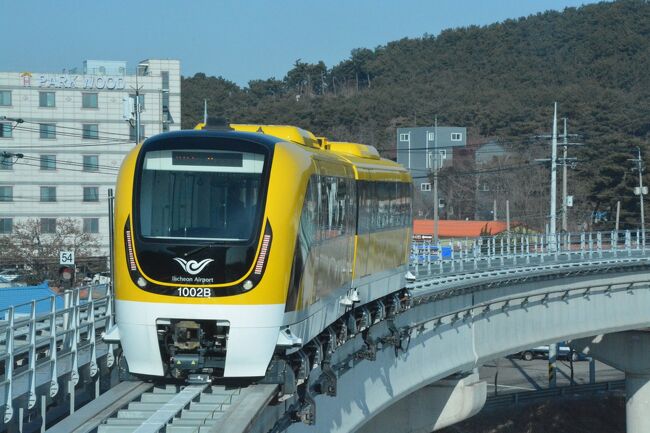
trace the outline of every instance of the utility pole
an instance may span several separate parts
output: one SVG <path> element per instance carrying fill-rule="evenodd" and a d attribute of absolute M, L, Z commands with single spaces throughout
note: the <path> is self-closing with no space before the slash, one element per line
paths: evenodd
<path fill-rule="evenodd" d="M 557 375 L 556 370 L 557 355 L 558 343 L 549 344 L 548 363 L 548 374 L 549 388 L 555 388 L 557 383 Z"/>
<path fill-rule="evenodd" d="M 643 175 L 644 165 L 642 160 L 640 147 L 637 146 L 637 159 L 631 159 L 629 160 L 638 164 L 636 168 L 639 174 L 639 184 L 638 188 L 635 188 L 635 194 L 639 195 L 640 201 L 641 232 L 642 240 L 642 244 L 645 249 L 645 230 L 644 207 L 644 195 L 647 194 L 647 189 L 643 185 Z"/>
<path fill-rule="evenodd" d="M 556 245 L 555 239 L 556 233 L 556 214 L 557 164 L 557 101 L 554 104 L 554 111 L 552 135 L 551 169 L 551 180 L 550 203 L 550 215 L 549 234 L 551 241 L 551 247 L 554 252 Z"/>
<path fill-rule="evenodd" d="M 508 237 L 510 234 L 510 229 L 511 231 L 510 222 L 510 217 L 509 200 L 506 200 L 506 225 Z"/>
<path fill-rule="evenodd" d="M 564 120 L 563 149 L 563 167 L 562 190 L 562 231 L 567 233 L 567 208 L 568 210 L 567 201 L 567 148 L 568 144 L 567 125 L 567 119 L 565 116 Z"/>
<path fill-rule="evenodd" d="M 141 110 L 139 98 L 139 92 L 141 88 L 138 83 L 138 79 L 140 68 L 140 64 L 136 68 L 136 84 L 135 88 L 130 87 L 135 90 L 135 114 L 134 112 L 135 118 L 135 143 L 137 146 L 140 142 L 141 137 L 140 136 L 140 130 L 141 120 L 140 118 Z"/>
<path fill-rule="evenodd" d="M 433 199 L 434 203 L 434 241 L 437 245 L 439 239 L 438 236 L 439 213 L 438 192 L 438 154 L 437 141 L 438 137 L 437 128 L 437 116 L 435 117 L 434 130 L 434 183 L 433 187 L 434 191 L 434 195 Z"/>
<path fill-rule="evenodd" d="M 557 226 L 557 167 L 558 163 L 563 166 L 562 193 L 562 213 L 561 230 L 568 231 L 568 210 L 569 202 L 567 192 L 567 187 L 568 177 L 567 168 L 570 164 L 573 169 L 576 164 L 576 158 L 567 158 L 568 145 L 580 145 L 583 143 L 569 143 L 567 139 L 571 136 L 576 136 L 576 134 L 568 134 L 567 129 L 567 118 L 564 118 L 563 151 L 563 157 L 558 160 L 557 153 L 557 101 L 554 105 L 553 132 L 550 137 L 552 140 L 552 154 L 550 159 L 538 159 L 535 161 L 544 162 L 551 162 L 551 192 L 550 211 L 548 227 L 546 232 L 551 238 L 551 242 L 554 242 Z M 540 137 L 549 138 L 548 134 Z M 552 249 L 554 244 L 551 244 Z"/>
<path fill-rule="evenodd" d="M 135 115 L 136 127 L 136 145 L 140 143 L 140 121 L 141 123 L 140 114 L 140 110 L 139 91 L 139 87 L 136 87 L 136 111 Z M 137 79 L 137 74 L 136 76 L 136 81 Z"/>
<path fill-rule="evenodd" d="M 637 147 L 638 154 L 637 163 L 639 174 L 639 188 L 640 206 L 641 226 L 642 240 L 642 244 L 645 248 L 645 231 L 644 208 L 644 200 L 643 198 L 645 193 L 643 183 L 643 160 L 642 162 L 640 147 Z"/>
<path fill-rule="evenodd" d="M 617 233 L 619 230 L 620 212 L 620 201 L 617 201 L 616 213 L 616 217 L 615 230 Z"/>
<path fill-rule="evenodd" d="M 498 200 L 494 199 L 493 204 L 493 221 L 497 221 L 497 201 Z"/>

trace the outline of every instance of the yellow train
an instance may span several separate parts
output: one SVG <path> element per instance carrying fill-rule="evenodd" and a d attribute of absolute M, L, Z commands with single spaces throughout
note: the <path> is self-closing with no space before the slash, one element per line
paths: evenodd
<path fill-rule="evenodd" d="M 373 147 L 355 143 L 329 142 L 297 127 L 264 125 L 225 125 L 214 128 L 201 124 L 195 130 L 166 133 L 148 139 L 126 156 L 118 176 L 114 219 L 116 326 L 107 334 L 107 340 L 119 340 L 132 374 L 184 378 L 194 374 L 229 378 L 264 377 L 273 356 L 301 348 L 355 306 L 365 305 L 404 288 L 411 236 L 411 177 L 402 166 L 381 157 Z"/>

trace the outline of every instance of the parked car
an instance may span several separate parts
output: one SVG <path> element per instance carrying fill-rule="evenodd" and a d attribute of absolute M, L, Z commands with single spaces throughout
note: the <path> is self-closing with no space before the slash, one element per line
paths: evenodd
<path fill-rule="evenodd" d="M 15 271 L 17 270 L 9 269 L 5 269 L 1 271 L 0 272 L 0 281 L 3 282 L 10 282 L 14 280 L 20 276 L 21 275 Z"/>
<path fill-rule="evenodd" d="M 109 272 L 104 272 L 100 273 L 96 273 L 93 277 L 91 283 L 91 284 L 95 285 L 100 284 L 109 284 L 111 280 Z"/>
<path fill-rule="evenodd" d="M 518 356 L 523 360 L 530 361 L 536 358 L 542 358 L 547 359 L 549 355 L 549 345 L 543 345 L 521 351 Z M 573 350 L 564 342 L 559 342 L 557 349 L 557 359 L 561 359 L 575 361 L 587 359 L 582 354 Z"/>

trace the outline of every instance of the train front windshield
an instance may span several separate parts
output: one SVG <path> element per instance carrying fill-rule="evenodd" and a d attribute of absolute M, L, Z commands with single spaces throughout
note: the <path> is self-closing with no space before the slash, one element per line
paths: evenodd
<path fill-rule="evenodd" d="M 264 154 L 252 152 L 197 150 L 157 150 L 147 152 L 143 161 L 139 195 L 139 219 L 140 233 L 144 238 L 231 241 L 241 241 L 250 239 L 259 227 L 262 180 L 265 158 Z"/>

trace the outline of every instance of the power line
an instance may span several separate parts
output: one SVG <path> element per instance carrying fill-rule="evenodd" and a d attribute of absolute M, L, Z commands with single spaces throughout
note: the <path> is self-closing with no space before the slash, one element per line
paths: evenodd
<path fill-rule="evenodd" d="M 102 164 L 86 164 L 83 162 L 64 160 L 57 158 L 56 159 L 48 160 L 54 163 L 58 166 L 59 164 L 72 166 L 79 167 L 91 167 L 94 169 L 96 168 L 97 170 L 84 170 L 82 171 L 91 173 L 96 172 L 100 169 L 104 169 L 112 171 L 117 171 L 120 169 L 113 166 Z M 27 160 L 41 162 L 42 158 L 24 155 L 22 159 Z M 52 169 L 53 171 L 57 169 Z"/>
<path fill-rule="evenodd" d="M 523 145 L 534 146 L 545 146 L 546 143 L 536 139 L 532 141 L 525 140 L 509 141 L 489 141 L 477 143 L 470 145 L 461 146 L 455 145 L 421 147 L 404 147 L 404 145 L 395 147 L 383 148 L 384 151 L 397 151 L 402 150 L 409 151 L 419 150 L 427 150 L 434 151 L 438 149 L 456 149 L 469 151 L 473 151 L 477 153 L 493 153 L 487 151 L 483 151 L 478 148 L 480 146 L 492 144 L 503 146 L 519 146 Z M 501 151 L 495 149 L 493 152 L 497 153 Z M 408 142 L 400 142 L 404 144 Z"/>
<path fill-rule="evenodd" d="M 65 167 L 57 168 L 57 170 L 81 173 L 89 173 L 88 171 L 84 171 L 83 169 L 78 170 L 71 168 Z M 11 165 L 26 166 L 35 167 L 40 168 L 40 164 L 32 164 L 25 162 L 19 161 L 21 162 L 15 162 Z M 94 173 L 116 175 L 119 169 L 115 169 L 114 171 L 110 171 L 110 172 L 99 170 L 91 172 Z"/>
<path fill-rule="evenodd" d="M 517 170 L 525 168 L 529 168 L 537 165 L 538 164 L 525 163 L 527 164 L 516 165 L 498 168 L 493 169 L 458 172 L 456 172 L 439 174 L 439 177 L 449 177 L 465 175 L 470 175 L 487 174 Z M 429 178 L 429 176 L 413 176 L 413 179 L 418 179 Z"/>
<path fill-rule="evenodd" d="M 56 128 L 59 129 L 65 129 L 79 131 L 84 131 L 84 129 L 82 128 L 73 127 L 67 126 L 63 126 L 57 123 Z M 130 134 L 121 133 L 104 131 L 102 134 L 107 135 L 114 135 L 118 136 L 129 137 L 130 139 Z M 47 122 L 41 122 L 23 121 L 22 123 L 28 124 L 39 125 L 43 123 L 49 123 Z M 132 141 L 134 140 L 130 140 L 128 141 Z"/>
<path fill-rule="evenodd" d="M 115 137 L 105 137 L 102 135 L 98 135 L 92 138 L 85 137 L 83 133 L 63 132 L 56 131 L 55 134 L 57 136 L 69 137 L 74 138 L 79 138 L 89 140 L 108 141 L 112 143 L 133 144 L 134 140 L 123 139 L 119 139 Z M 30 132 L 40 133 L 41 132 L 40 128 L 36 128 L 20 126 L 16 126 L 15 130 Z"/>

